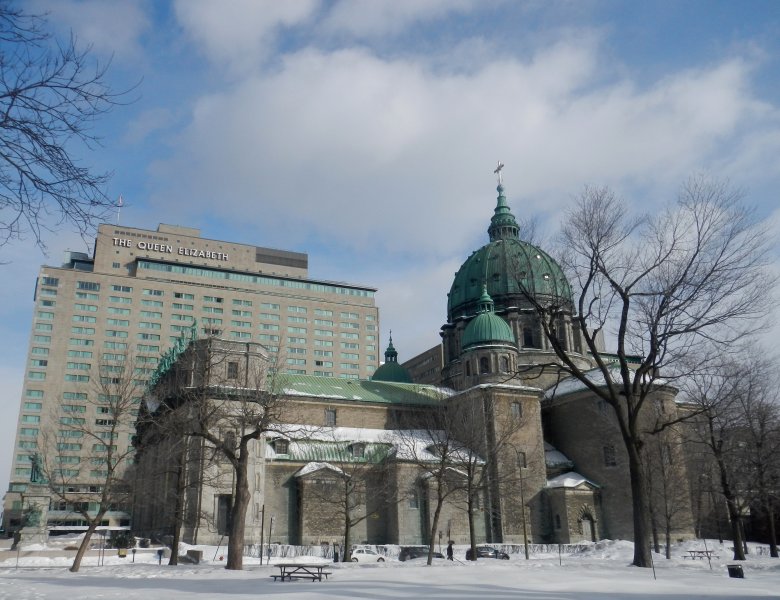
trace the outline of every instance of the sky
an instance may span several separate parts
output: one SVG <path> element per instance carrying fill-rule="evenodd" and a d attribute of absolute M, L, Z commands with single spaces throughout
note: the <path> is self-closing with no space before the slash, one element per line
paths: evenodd
<path fill-rule="evenodd" d="M 728 551 L 714 539 L 707 542 L 716 557 L 710 566 L 706 560 L 685 560 L 689 549 L 704 549 L 702 539 L 674 545 L 671 561 L 654 553 L 655 570 L 630 567 L 633 545 L 627 542 L 604 540 L 577 554 L 535 553 L 526 561 L 518 545 L 508 560 L 482 559 L 475 562 L 463 562 L 466 546 L 456 546 L 453 562 L 437 558 L 429 568 L 422 559 L 399 562 L 391 556 L 381 564 L 330 563 L 327 568 L 331 575 L 323 582 L 274 582 L 270 575 L 280 573 L 275 564 L 259 566 L 258 559 L 245 557 L 243 571 L 227 571 L 218 557 L 225 554 L 212 547 L 197 547 L 203 551 L 204 562 L 198 565 L 158 566 L 154 550 L 138 550 L 134 564 L 130 558 L 118 558 L 115 551 L 106 551 L 102 566 L 97 566 L 98 556 L 87 556 L 77 575 L 66 571 L 71 559 L 22 555 L 16 567 L 16 552 L 0 551 L 0 600 L 60 600 L 66 596 L 88 600 L 119 598 L 126 600 L 214 600 L 265 597 L 304 600 L 380 599 L 387 598 L 470 600 L 477 598 L 501 600 L 532 598 L 539 600 L 750 600 L 776 597 L 780 578 L 780 562 L 767 556 L 757 556 L 754 547 L 743 566 L 744 579 L 727 577 Z M 315 556 L 283 560 L 316 561 Z"/>
<path fill-rule="evenodd" d="M 483 244 L 496 199 L 494 165 L 502 160 L 507 200 L 518 219 L 537 219 L 543 239 L 554 236 L 563 214 L 586 185 L 608 185 L 638 210 L 650 211 L 672 201 L 683 181 L 699 172 L 730 180 L 774 232 L 780 232 L 780 5 L 772 0 L 719 1 L 515 0 L 229 0 L 29 0 L 17 4 L 32 13 L 47 13 L 49 30 L 62 38 L 72 34 L 103 64 L 110 62 L 107 79 L 114 91 L 126 91 L 121 105 L 93 125 L 102 145 L 92 150 L 73 147 L 82 165 L 113 173 L 106 193 L 124 200 L 120 223 L 153 230 L 160 222 L 200 228 L 204 237 L 309 253 L 310 277 L 377 287 L 383 348 L 390 329 L 401 362 L 435 345 L 446 316 L 446 294 L 463 259 Z M 5 418 L 0 430 L 0 480 L 7 482 L 31 321 L 35 278 L 41 264 L 60 264 L 64 249 L 91 251 L 91 244 L 66 229 L 46 237 L 46 254 L 28 239 L 2 249 L 0 401 Z"/>

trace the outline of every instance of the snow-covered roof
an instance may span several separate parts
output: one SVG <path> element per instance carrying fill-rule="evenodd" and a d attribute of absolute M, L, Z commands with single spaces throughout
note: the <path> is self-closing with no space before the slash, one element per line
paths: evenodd
<path fill-rule="evenodd" d="M 343 470 L 327 462 L 309 462 L 300 469 L 293 475 L 296 477 L 302 477 L 311 473 L 323 470 L 329 470 L 341 475 L 345 474 Z"/>
<path fill-rule="evenodd" d="M 594 487 L 599 488 L 600 486 L 576 472 L 571 471 L 571 472 L 564 473 L 548 480 L 546 484 L 548 488 L 575 488 L 583 484 L 587 484 Z"/>
<path fill-rule="evenodd" d="M 554 467 L 564 465 L 573 465 L 573 462 L 561 452 L 556 449 L 551 445 L 545 441 L 544 446 L 546 467 Z"/>
<path fill-rule="evenodd" d="M 549 399 L 583 391 L 588 389 L 585 383 L 574 376 L 570 376 L 549 388 L 545 391 L 544 398 Z M 585 375 L 589 381 L 598 387 L 607 385 L 604 374 L 598 367 L 585 372 Z M 607 366 L 610 377 L 613 382 L 618 383 L 622 381 L 619 364 L 611 364 Z M 660 378 L 656 378 L 651 381 L 657 385 L 664 385 L 668 382 Z M 649 377 L 645 377 L 645 382 L 650 383 Z"/>

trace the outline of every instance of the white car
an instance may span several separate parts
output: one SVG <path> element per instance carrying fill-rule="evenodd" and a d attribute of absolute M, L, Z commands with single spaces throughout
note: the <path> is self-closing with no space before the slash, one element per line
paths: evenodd
<path fill-rule="evenodd" d="M 385 562 L 385 558 L 374 550 L 362 548 L 357 548 L 351 552 L 351 558 L 352 562 Z"/>

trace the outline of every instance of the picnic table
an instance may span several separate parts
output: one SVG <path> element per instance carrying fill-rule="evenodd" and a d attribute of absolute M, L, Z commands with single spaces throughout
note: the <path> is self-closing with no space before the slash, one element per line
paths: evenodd
<path fill-rule="evenodd" d="M 283 581 L 291 581 L 294 579 L 308 579 L 312 581 L 322 581 L 323 576 L 326 578 L 332 573 L 324 570 L 330 563 L 276 563 L 275 567 L 278 567 L 280 571 L 278 575 L 272 575 L 274 581 L 280 580 Z"/>
<path fill-rule="evenodd" d="M 687 550 L 688 556 L 683 556 L 684 560 L 685 559 L 689 558 L 693 560 L 700 560 L 714 558 L 718 558 L 714 550 Z"/>

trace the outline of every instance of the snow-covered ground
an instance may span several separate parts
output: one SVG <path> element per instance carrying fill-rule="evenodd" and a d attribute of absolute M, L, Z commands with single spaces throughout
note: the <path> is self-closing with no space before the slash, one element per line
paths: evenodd
<path fill-rule="evenodd" d="M 327 581 L 314 583 L 306 581 L 274 582 L 270 576 L 279 571 L 273 564 L 260 566 L 257 558 L 246 558 L 244 571 L 224 570 L 224 552 L 212 547 L 200 547 L 204 552 L 204 560 L 200 565 L 158 566 L 156 552 L 139 550 L 135 557 L 119 558 L 115 550 L 107 552 L 100 567 L 98 556 L 86 557 L 81 572 L 74 574 L 67 571 L 71 559 L 63 557 L 22 556 L 16 568 L 16 552 L 0 551 L 0 599 L 19 600 L 47 599 L 68 600 L 116 599 L 129 600 L 176 600 L 271 597 L 287 600 L 330 600 L 352 598 L 376 600 L 395 598 L 437 600 L 495 599 L 576 600 L 662 599 L 668 600 L 780 598 L 780 560 L 752 553 L 743 564 L 745 579 L 728 578 L 727 565 L 732 563 L 726 544 L 707 543 L 718 555 L 710 567 L 706 561 L 682 559 L 689 549 L 704 549 L 704 541 L 693 541 L 674 546 L 672 561 L 655 554 L 656 580 L 652 570 L 631 568 L 632 543 L 603 541 L 584 552 L 559 558 L 557 554 L 535 555 L 528 561 L 514 553 L 509 561 L 485 559 L 474 563 L 438 560 L 429 568 L 422 559 L 400 562 L 393 560 L 377 564 L 332 564 L 328 568 L 332 573 Z M 455 557 L 463 559 L 465 547 L 458 547 Z M 300 561 L 317 560 L 303 556 Z"/>

